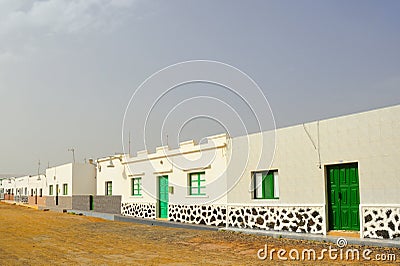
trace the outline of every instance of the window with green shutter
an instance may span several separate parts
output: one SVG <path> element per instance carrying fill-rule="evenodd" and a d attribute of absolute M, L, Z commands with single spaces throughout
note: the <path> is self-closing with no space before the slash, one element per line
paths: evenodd
<path fill-rule="evenodd" d="M 53 195 L 53 185 L 49 185 L 49 195 Z"/>
<path fill-rule="evenodd" d="M 189 194 L 191 195 L 195 195 L 199 196 L 206 195 L 205 190 L 206 186 L 205 185 L 205 173 L 203 172 L 199 172 L 201 173 L 191 173 L 189 176 Z"/>
<path fill-rule="evenodd" d="M 68 184 L 63 184 L 63 195 L 67 195 L 68 193 Z"/>
<path fill-rule="evenodd" d="M 253 172 L 253 179 L 254 191 L 253 198 L 256 199 L 278 199 L 279 197 L 278 171 L 274 170 L 275 171 L 267 171 Z"/>
<path fill-rule="evenodd" d="M 139 196 L 143 195 L 141 193 L 141 179 L 140 177 L 138 178 L 132 178 L 131 181 L 132 192 L 131 195 L 134 196 Z"/>
<path fill-rule="evenodd" d="M 107 181 L 106 183 L 105 181 L 106 189 L 105 191 L 106 195 L 112 195 L 112 181 Z"/>

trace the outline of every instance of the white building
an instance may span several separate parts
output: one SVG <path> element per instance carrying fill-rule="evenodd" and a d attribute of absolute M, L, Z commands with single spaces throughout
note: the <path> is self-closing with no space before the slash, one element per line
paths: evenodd
<path fill-rule="evenodd" d="M 93 197 L 96 193 L 96 166 L 92 163 L 70 163 L 53 167 L 46 169 L 46 174 L 34 175 L 34 176 L 10 177 L 1 180 L 0 185 L 0 190 L 4 191 L 4 199 L 22 203 L 45 209 L 63 210 L 75 208 L 89 210 L 92 205 Z"/>
<path fill-rule="evenodd" d="M 155 153 L 140 152 L 134 157 L 120 155 L 98 160 L 97 189 L 99 195 L 122 195 L 121 214 L 145 218 L 166 218 L 173 221 L 223 226 L 321 234 L 325 234 L 330 230 L 348 230 L 360 232 L 360 237 L 379 238 L 395 238 L 400 236 L 400 163 L 400 106 L 386 108 L 309 123 L 241 137 L 230 138 L 225 135 L 209 137 L 206 145 L 196 145 L 191 141 L 181 143 L 179 149 L 170 150 L 166 147 L 158 147 Z M 276 148 L 269 140 L 275 139 Z M 267 155 L 274 153 L 273 160 Z"/>
<path fill-rule="evenodd" d="M 226 193 L 220 194 L 221 190 L 226 191 L 226 153 L 227 139 L 225 134 L 207 138 L 208 144 L 197 145 L 192 141 L 187 141 L 180 144 L 180 149 L 170 150 L 166 147 L 158 147 L 156 153 L 150 154 L 145 151 L 139 151 L 136 157 L 128 157 L 124 155 L 115 156 L 98 160 L 97 187 L 98 195 L 122 195 L 122 214 L 145 218 L 167 218 L 172 219 L 174 215 L 173 210 L 178 210 L 180 205 L 184 204 L 191 205 L 208 205 L 212 203 L 217 211 L 221 212 L 220 206 L 225 206 L 227 202 Z M 221 219 L 209 223 L 215 225 L 221 225 L 225 222 Z M 190 222 L 190 215 L 186 215 L 187 222 Z M 187 186 L 188 182 L 194 185 Z"/>
<path fill-rule="evenodd" d="M 43 197 L 43 191 L 45 175 L 38 175 L 32 176 L 26 175 L 28 176 L 14 177 L 10 177 L 2 180 L 0 185 L 5 194 L 5 200 L 13 200 L 17 202 L 33 205 L 38 205 L 44 200 L 40 199 Z"/>
<path fill-rule="evenodd" d="M 44 194 L 46 197 L 46 207 L 64 209 L 71 209 L 75 207 L 79 208 L 83 204 L 89 206 L 90 204 L 90 195 L 96 195 L 96 168 L 94 164 L 90 163 L 67 163 L 67 164 L 56 166 L 46 169 L 46 176 L 45 181 Z"/>

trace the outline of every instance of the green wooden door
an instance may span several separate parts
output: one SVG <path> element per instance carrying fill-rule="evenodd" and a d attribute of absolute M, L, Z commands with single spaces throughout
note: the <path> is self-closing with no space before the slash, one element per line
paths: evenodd
<path fill-rule="evenodd" d="M 90 195 L 89 198 L 89 208 L 90 210 L 94 210 L 94 199 L 93 195 Z"/>
<path fill-rule="evenodd" d="M 359 231 L 359 186 L 358 167 L 356 163 L 354 164 L 345 164 L 332 166 L 328 167 L 328 207 L 329 229 L 338 230 L 354 230 Z"/>
<path fill-rule="evenodd" d="M 160 176 L 159 179 L 159 217 L 162 218 L 168 218 L 168 176 Z"/>
<path fill-rule="evenodd" d="M 58 205 L 58 200 L 59 202 L 58 196 L 59 198 L 58 194 L 59 196 L 59 186 L 57 183 L 56 188 L 56 194 L 55 201 L 55 205 Z"/>

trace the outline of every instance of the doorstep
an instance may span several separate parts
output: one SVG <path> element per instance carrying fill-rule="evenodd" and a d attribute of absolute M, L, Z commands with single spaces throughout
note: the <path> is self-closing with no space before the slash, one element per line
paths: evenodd
<path fill-rule="evenodd" d="M 331 230 L 327 232 L 328 237 L 329 236 L 339 237 L 350 238 L 355 238 L 360 239 L 360 232 L 358 231 L 354 231 L 336 230 Z"/>

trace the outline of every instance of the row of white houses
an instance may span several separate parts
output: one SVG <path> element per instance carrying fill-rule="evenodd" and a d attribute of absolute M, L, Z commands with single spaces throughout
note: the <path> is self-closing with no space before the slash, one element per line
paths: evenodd
<path fill-rule="evenodd" d="M 94 163 L 81 164 L 73 163 L 47 169 L 45 175 L 5 179 L 0 184 L 6 199 L 36 204 L 40 207 L 101 211 L 148 219 L 167 219 L 171 221 L 219 226 L 318 234 L 326 234 L 331 230 L 343 230 L 360 231 L 360 238 L 375 238 L 392 239 L 400 236 L 400 105 L 366 112 L 298 125 L 281 129 L 232 138 L 224 134 L 208 137 L 207 142 L 200 145 L 192 141 L 181 142 L 178 149 L 170 149 L 165 146 L 157 148 L 155 154 L 140 150 L 136 156 L 114 155 L 99 159 Z"/>
<path fill-rule="evenodd" d="M 72 197 L 80 195 L 96 195 L 96 169 L 95 164 L 91 163 L 70 163 L 63 165 L 47 168 L 44 174 L 23 176 L 19 177 L 13 177 L 0 180 L 0 190 L 3 199 L 34 205 L 52 207 L 57 208 L 57 206 L 68 209 L 72 209 Z"/>

